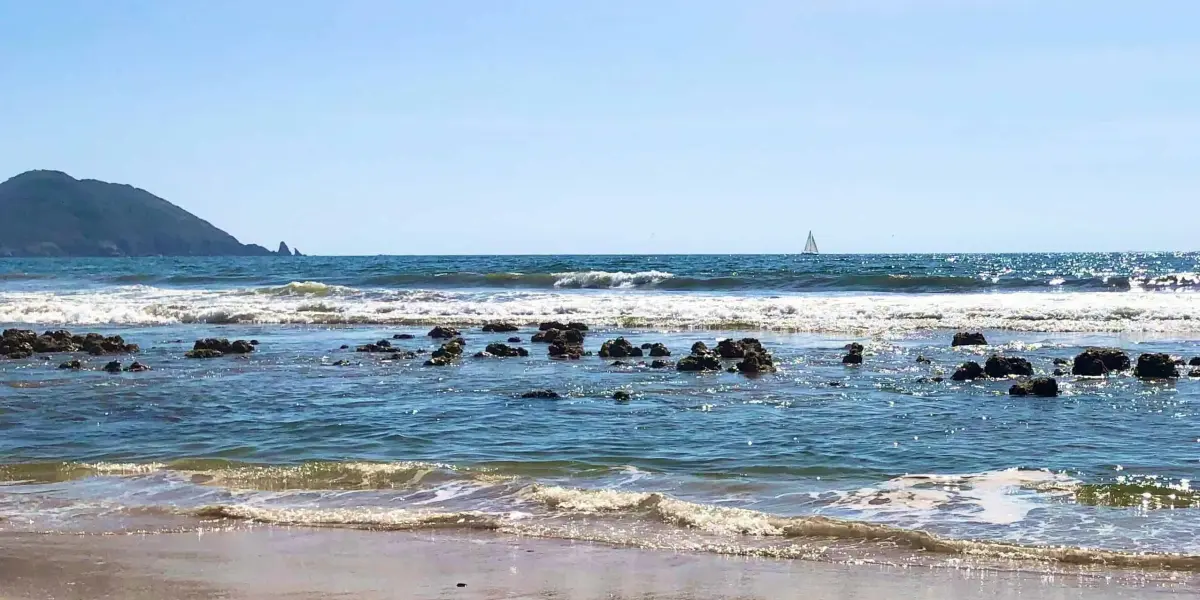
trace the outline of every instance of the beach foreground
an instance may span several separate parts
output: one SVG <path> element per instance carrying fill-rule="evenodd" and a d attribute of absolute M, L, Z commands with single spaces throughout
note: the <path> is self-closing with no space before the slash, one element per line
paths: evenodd
<path fill-rule="evenodd" d="M 0 597 L 4 600 L 62 599 L 341 598 L 546 598 L 595 599 L 853 598 L 862 600 L 904 598 L 988 599 L 1029 598 L 1183 598 L 1200 592 L 1190 578 L 1115 572 L 1099 575 L 1048 576 L 1041 573 L 979 569 L 915 568 L 742 558 L 617 548 L 589 543 L 507 537 L 484 534 L 262 528 L 222 532 L 143 535 L 85 536 L 11 534 L 0 537 Z"/>

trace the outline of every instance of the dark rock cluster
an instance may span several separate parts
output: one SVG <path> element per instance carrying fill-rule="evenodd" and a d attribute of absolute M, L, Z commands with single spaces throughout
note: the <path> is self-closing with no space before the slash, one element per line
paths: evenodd
<path fill-rule="evenodd" d="M 106 336 L 96 333 L 77 335 L 65 330 L 48 331 L 40 335 L 31 330 L 7 329 L 0 336 L 0 356 L 12 359 L 21 359 L 28 358 L 34 354 L 67 353 L 85 352 L 94 356 L 133 353 L 140 351 L 138 345 L 126 343 L 120 335 Z"/>
<path fill-rule="evenodd" d="M 217 358 L 229 354 L 248 354 L 254 352 L 256 346 L 247 340 L 237 340 L 231 341 L 225 338 L 205 338 L 195 342 L 192 350 L 184 354 L 186 358 Z"/>

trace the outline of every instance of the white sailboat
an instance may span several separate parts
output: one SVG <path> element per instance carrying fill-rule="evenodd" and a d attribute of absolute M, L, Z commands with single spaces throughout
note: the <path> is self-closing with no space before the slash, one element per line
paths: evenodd
<path fill-rule="evenodd" d="M 802 252 L 804 254 L 818 254 L 819 251 L 814 238 L 811 230 L 810 229 L 806 243 Z"/>

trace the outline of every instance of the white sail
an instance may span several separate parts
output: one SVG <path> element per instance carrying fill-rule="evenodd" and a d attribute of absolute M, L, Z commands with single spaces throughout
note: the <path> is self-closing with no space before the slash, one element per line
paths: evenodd
<path fill-rule="evenodd" d="M 803 253 L 808 254 L 815 254 L 819 252 L 819 251 L 812 233 L 810 230 L 803 252 Z"/>

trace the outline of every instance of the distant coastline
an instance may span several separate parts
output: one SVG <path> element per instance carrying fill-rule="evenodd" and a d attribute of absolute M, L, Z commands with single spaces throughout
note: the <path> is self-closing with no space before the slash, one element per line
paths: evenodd
<path fill-rule="evenodd" d="M 256 244 L 244 244 L 228 233 L 166 200 L 133 186 L 88 179 L 80 180 L 60 171 L 36 170 L 17 175 L 0 184 L 0 257 L 126 257 L 149 256 L 301 256 L 282 241 L 275 251 Z"/>

